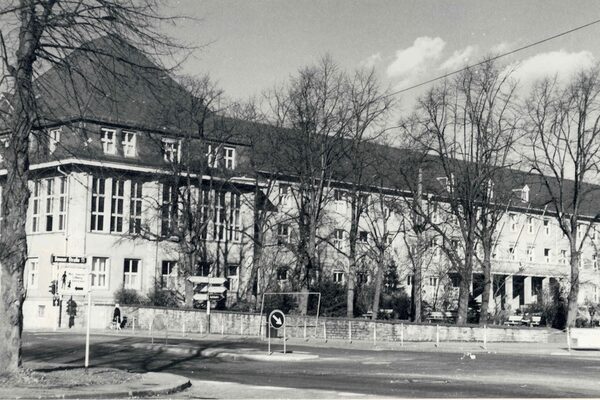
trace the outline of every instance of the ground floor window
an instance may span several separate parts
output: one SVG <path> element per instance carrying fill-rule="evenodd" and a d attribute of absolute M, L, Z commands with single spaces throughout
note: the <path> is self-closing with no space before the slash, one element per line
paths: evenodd
<path fill-rule="evenodd" d="M 161 288 L 166 289 L 172 289 L 176 287 L 176 281 L 177 273 L 176 269 L 177 263 L 176 261 L 167 260 L 162 262 L 161 273 Z"/>
<path fill-rule="evenodd" d="M 343 283 L 344 281 L 344 275 L 343 271 L 340 271 L 338 270 L 333 272 L 333 281 L 337 283 Z"/>
<path fill-rule="evenodd" d="M 27 288 L 29 289 L 33 289 L 37 288 L 38 284 L 38 260 L 39 259 L 35 258 L 33 259 L 29 259 L 28 262 L 28 269 Z"/>
<path fill-rule="evenodd" d="M 140 289 L 140 280 L 141 260 L 137 259 L 127 259 L 127 257 L 124 261 L 124 268 L 123 285 L 125 289 Z"/>
<path fill-rule="evenodd" d="M 92 257 L 91 276 L 91 287 L 100 289 L 108 287 L 108 279 L 109 263 L 109 259 L 105 257 Z"/>

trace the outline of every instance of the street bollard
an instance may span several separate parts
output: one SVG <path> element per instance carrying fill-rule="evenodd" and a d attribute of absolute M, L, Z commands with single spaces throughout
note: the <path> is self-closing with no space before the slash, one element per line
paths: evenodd
<path fill-rule="evenodd" d="M 182 324 L 182 337 L 185 337 L 185 330 L 186 332 L 185 325 L 185 321 L 183 321 Z"/>
<path fill-rule="evenodd" d="M 200 330 L 200 334 L 203 335 L 204 333 L 204 331 L 202 321 L 199 321 Z"/>
<path fill-rule="evenodd" d="M 132 333 L 135 334 L 135 319 L 136 321 L 135 316 L 132 321 Z"/>
<path fill-rule="evenodd" d="M 348 333 L 349 343 L 352 343 L 352 336 L 351 321 L 348 321 Z"/>
<path fill-rule="evenodd" d="M 435 347 L 439 347 L 439 325 L 436 324 L 436 342 Z"/>
<path fill-rule="evenodd" d="M 401 342 L 401 347 L 405 346 L 404 345 L 404 326 L 402 322 L 401 327 L 401 332 L 400 336 Z"/>
<path fill-rule="evenodd" d="M 240 335 L 243 336 L 243 319 L 240 319 Z"/>
<path fill-rule="evenodd" d="M 373 324 L 373 342 L 376 347 L 377 339 L 376 328 L 376 324 Z"/>
<path fill-rule="evenodd" d="M 224 319 L 222 316 L 221 323 L 221 335 L 224 336 Z"/>
<path fill-rule="evenodd" d="M 567 343 L 568 351 L 571 352 L 571 342 L 570 327 L 567 327 Z"/>
<path fill-rule="evenodd" d="M 327 342 L 327 337 L 326 324 L 327 323 L 323 322 L 323 333 L 324 341 Z"/>
<path fill-rule="evenodd" d="M 483 331 L 483 349 L 486 350 L 487 350 L 487 325 L 484 324 Z"/>
<path fill-rule="evenodd" d="M 304 328 L 303 333 L 304 339 L 306 342 L 307 338 L 307 323 L 305 318 L 304 323 Z"/>

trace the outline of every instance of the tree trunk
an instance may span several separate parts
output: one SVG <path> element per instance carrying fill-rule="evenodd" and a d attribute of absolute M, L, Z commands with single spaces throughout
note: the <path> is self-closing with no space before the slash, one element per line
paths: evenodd
<path fill-rule="evenodd" d="M 372 310 L 373 311 L 372 318 L 374 320 L 378 319 L 378 314 L 380 306 L 381 291 L 383 280 L 384 259 L 383 254 L 381 254 L 378 260 L 376 274 L 375 279 L 375 283 L 373 303 Z"/>
<path fill-rule="evenodd" d="M 457 319 L 457 325 L 462 325 L 467 323 L 468 310 L 468 306 L 470 294 L 470 289 L 472 277 L 472 254 L 468 250 L 465 255 L 465 261 L 460 275 L 459 294 L 458 304 Z"/>
<path fill-rule="evenodd" d="M 566 323 L 567 327 L 574 327 L 576 324 L 576 320 L 578 312 L 579 277 L 579 265 L 580 253 L 577 251 L 575 239 L 571 245 L 571 252 L 570 261 L 571 267 L 570 284 L 570 288 L 568 296 L 567 322 Z M 575 232 L 574 237 L 577 237 Z"/>
<path fill-rule="evenodd" d="M 481 306 L 480 319 L 479 321 L 480 325 L 487 324 L 489 319 L 489 303 L 490 295 L 493 289 L 492 287 L 491 270 L 491 248 L 488 244 L 493 244 L 492 242 L 488 243 L 486 242 L 483 247 L 484 255 L 483 265 L 484 285 L 483 289 Z"/>
<path fill-rule="evenodd" d="M 413 271 L 413 307 L 412 320 L 415 322 L 422 322 L 422 258 L 421 254 L 422 250 L 422 235 L 418 233 L 417 238 L 417 254 L 413 255 L 414 268 Z"/>
<path fill-rule="evenodd" d="M 26 223 L 27 217 L 27 208 L 29 201 L 28 179 L 29 161 L 28 151 L 29 145 L 29 134 L 31 130 L 31 123 L 29 118 L 20 118 L 13 131 L 10 146 L 6 153 L 7 173 L 7 179 L 3 192 L 2 213 L 4 217 L 1 230 L 0 241 L 0 262 L 1 266 L 0 285 L 1 292 L 0 313 L 0 374 L 14 372 L 21 367 L 22 359 L 21 351 L 23 322 L 23 316 L 22 309 L 25 298 L 24 279 L 24 272 L 27 255 Z M 15 110 L 18 116 L 29 115 L 28 110 Z"/>
<path fill-rule="evenodd" d="M 351 234 L 353 230 L 351 227 L 350 242 L 349 257 L 349 261 L 347 277 L 347 297 L 346 301 L 347 305 L 347 318 L 354 318 L 354 303 L 356 283 L 356 238 L 351 238 L 356 235 Z"/>

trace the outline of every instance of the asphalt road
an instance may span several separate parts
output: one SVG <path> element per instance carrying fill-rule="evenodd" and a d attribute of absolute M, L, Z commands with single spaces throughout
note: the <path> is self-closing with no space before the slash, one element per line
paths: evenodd
<path fill-rule="evenodd" d="M 589 357 L 479 353 L 474 359 L 461 353 L 426 351 L 382 351 L 330 348 L 290 345 L 289 350 L 319 354 L 319 360 L 284 362 L 250 361 L 229 361 L 224 359 L 184 354 L 179 355 L 166 351 L 141 349 L 131 346 L 137 343 L 148 343 L 149 339 L 141 338 L 93 335 L 91 349 L 91 362 L 93 366 L 105 366 L 140 372 L 148 371 L 169 372 L 197 380 L 231 382 L 250 385 L 335 391 L 382 396 L 409 397 L 600 397 L 600 351 L 597 357 Z M 64 365 L 81 366 L 84 358 L 84 335 L 62 331 L 61 333 L 24 333 L 24 362 L 45 362 Z M 209 348 L 266 348 L 266 344 L 252 340 L 229 341 L 205 340 L 199 341 L 170 339 L 168 343 L 199 350 Z M 200 387 L 192 393 L 182 394 L 191 398 L 202 397 Z"/>

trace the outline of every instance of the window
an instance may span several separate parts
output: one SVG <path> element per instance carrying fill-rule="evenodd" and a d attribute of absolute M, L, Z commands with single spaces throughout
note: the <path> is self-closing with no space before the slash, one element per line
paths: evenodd
<path fill-rule="evenodd" d="M 137 259 L 130 259 L 126 258 L 124 261 L 124 266 L 123 287 L 126 289 L 140 289 L 140 278 L 139 280 L 140 272 L 141 260 Z"/>
<path fill-rule="evenodd" d="M 215 148 L 212 144 L 208 144 L 207 149 L 206 157 L 207 159 L 207 165 L 211 168 L 218 168 L 219 164 L 219 147 Z"/>
<path fill-rule="evenodd" d="M 90 276 L 92 288 L 108 288 L 108 277 L 109 263 L 108 258 L 104 257 L 92 257 L 92 263 Z"/>
<path fill-rule="evenodd" d="M 163 139 L 163 155 L 164 161 L 169 162 L 175 163 L 180 161 L 181 154 L 180 153 L 180 142 L 174 139 Z"/>
<path fill-rule="evenodd" d="M 532 234 L 534 231 L 533 217 L 529 216 L 527 216 L 527 221 L 528 233 Z"/>
<path fill-rule="evenodd" d="M 517 228 L 517 215 L 513 213 L 510 213 L 509 216 L 509 220 L 511 232 L 516 232 Z"/>
<path fill-rule="evenodd" d="M 368 242 L 368 232 L 366 231 L 359 231 L 359 232 L 358 236 L 357 241 L 361 243 L 364 243 Z"/>
<path fill-rule="evenodd" d="M 368 208 L 369 200 L 369 195 L 367 194 L 359 194 L 358 197 L 358 204 L 361 210 L 365 210 Z"/>
<path fill-rule="evenodd" d="M 222 240 L 225 238 L 224 233 L 225 231 L 226 217 L 225 191 L 215 191 L 215 199 L 213 219 L 213 240 Z"/>
<path fill-rule="evenodd" d="M 560 249 L 560 263 L 562 264 L 566 264 L 567 258 L 567 250 L 562 249 L 561 251 Z"/>
<path fill-rule="evenodd" d="M 60 139 L 61 129 L 54 129 L 49 131 L 49 139 L 48 144 L 49 148 L 49 152 L 52 153 L 56 150 L 57 146 L 57 145 L 60 141 Z"/>
<path fill-rule="evenodd" d="M 592 262 L 593 270 L 596 271 L 598 270 L 598 261 L 597 254 L 593 254 L 592 257 Z"/>
<path fill-rule="evenodd" d="M 429 277 L 429 285 L 435 287 L 438 285 L 438 278 L 436 277 Z"/>
<path fill-rule="evenodd" d="M 7 138 L 1 138 L 0 141 L 0 162 L 3 162 L 5 157 L 4 156 L 5 149 L 9 147 L 9 142 Z"/>
<path fill-rule="evenodd" d="M 461 279 L 459 274 L 451 274 L 450 277 L 452 287 L 457 288 L 460 286 Z"/>
<path fill-rule="evenodd" d="M 127 157 L 135 157 L 136 153 L 136 132 L 122 131 L 122 137 L 123 155 Z"/>
<path fill-rule="evenodd" d="M 38 286 L 38 273 L 39 275 L 38 266 L 38 260 L 37 258 L 33 259 L 33 258 L 28 260 L 28 270 L 27 285 L 27 289 L 36 289 Z"/>
<path fill-rule="evenodd" d="M 105 200 L 105 178 L 95 178 L 95 176 L 92 180 L 92 184 L 91 225 L 91 231 L 103 231 L 104 226 Z"/>
<path fill-rule="evenodd" d="M 2 206 L 3 202 L 3 188 L 4 187 L 0 186 L 0 233 L 1 231 L 1 227 L 3 222 L 3 218 L 4 218 Z"/>
<path fill-rule="evenodd" d="M 165 237 L 169 236 L 174 234 L 175 223 L 177 214 L 177 189 L 173 185 L 163 184 L 162 198 L 161 217 L 161 235 Z"/>
<path fill-rule="evenodd" d="M 277 233 L 278 239 L 278 243 L 279 245 L 290 242 L 290 228 L 289 224 L 288 224 L 280 223 L 282 224 L 278 224 Z"/>
<path fill-rule="evenodd" d="M 40 180 L 36 180 L 34 183 L 34 187 L 33 191 L 32 202 L 33 206 L 32 207 L 32 232 L 40 232 L 41 206 L 41 195 L 42 185 Z"/>
<path fill-rule="evenodd" d="M 237 193 L 230 193 L 229 214 L 229 230 L 228 228 L 229 235 L 228 239 L 231 241 L 240 241 L 241 237 L 241 232 L 240 203 L 240 195 Z"/>
<path fill-rule="evenodd" d="M 549 264 L 550 264 L 552 260 L 551 259 L 551 249 L 549 248 L 544 248 L 544 258 L 546 263 Z"/>
<path fill-rule="evenodd" d="M 407 278 L 406 284 L 409 286 L 411 286 L 413 283 L 413 277 L 412 275 L 408 275 Z"/>
<path fill-rule="evenodd" d="M 386 245 L 391 246 L 393 243 L 394 238 L 395 234 L 391 232 L 387 232 L 389 233 L 385 234 L 385 241 Z"/>
<path fill-rule="evenodd" d="M 551 231 L 551 227 L 549 218 L 544 218 L 543 222 L 544 228 L 544 229 L 546 236 L 549 236 Z"/>
<path fill-rule="evenodd" d="M 487 185 L 487 193 L 486 191 L 487 196 L 487 200 L 491 201 L 492 199 L 493 201 L 494 193 L 494 182 L 490 179 L 489 178 Z"/>
<path fill-rule="evenodd" d="M 508 250 L 509 256 L 509 260 L 511 260 L 511 261 L 516 259 L 515 252 L 515 248 L 513 247 L 509 247 L 509 252 Z"/>
<path fill-rule="evenodd" d="M 65 228 L 66 222 L 67 190 L 67 177 L 63 176 L 59 178 L 58 187 L 59 185 L 58 204 L 58 230 L 62 232 Z"/>
<path fill-rule="evenodd" d="M 344 273 L 343 271 L 335 270 L 337 271 L 333 271 L 333 281 L 336 283 L 343 283 L 344 281 Z"/>
<path fill-rule="evenodd" d="M 283 267 L 282 267 L 277 270 L 277 280 L 280 281 L 287 281 L 288 277 L 288 272 L 287 268 Z"/>
<path fill-rule="evenodd" d="M 205 277 L 210 276 L 211 268 L 211 263 L 209 262 L 200 262 L 199 264 L 198 262 L 196 274 L 199 276 L 203 276 Z"/>
<path fill-rule="evenodd" d="M 334 201 L 336 201 L 341 202 L 345 200 L 345 195 L 344 191 L 337 189 L 335 189 L 334 192 Z"/>
<path fill-rule="evenodd" d="M 176 268 L 177 264 L 176 261 L 162 261 L 161 272 L 161 288 L 166 289 L 171 289 L 176 288 L 176 283 L 177 273 Z"/>
<path fill-rule="evenodd" d="M 130 209 L 129 232 L 132 234 L 140 234 L 142 226 L 142 204 L 143 194 L 142 190 L 143 186 L 143 183 L 139 181 L 131 181 L 130 205 Z"/>
<path fill-rule="evenodd" d="M 233 277 L 237 278 L 238 276 L 239 270 L 239 266 L 235 264 L 228 264 L 227 269 L 227 276 L 229 277 Z"/>
<path fill-rule="evenodd" d="M 334 247 L 338 249 L 339 249 L 342 247 L 344 236 L 344 231 L 341 229 L 335 229 L 334 232 Z"/>
<path fill-rule="evenodd" d="M 116 154 L 116 149 L 115 140 L 116 130 L 103 128 L 101 131 L 101 140 L 104 154 Z"/>
<path fill-rule="evenodd" d="M 235 148 L 231 147 L 224 147 L 224 156 L 225 168 L 231 170 L 235 169 Z"/>
<path fill-rule="evenodd" d="M 533 262 L 535 261 L 534 248 L 532 247 L 528 247 L 526 251 L 527 253 L 527 258 L 529 262 Z"/>
<path fill-rule="evenodd" d="M 200 230 L 201 238 L 205 240 L 208 238 L 208 224 L 210 220 L 210 211 L 211 201 L 210 190 L 206 189 L 200 189 L 199 194 L 200 198 L 199 201 L 200 203 L 199 208 Z"/>
<path fill-rule="evenodd" d="M 125 199 L 124 194 L 124 181 L 122 180 L 113 179 L 112 182 L 111 210 L 110 225 L 110 232 L 118 233 L 122 233 L 124 229 L 123 227 L 124 215 L 124 203 Z"/>
<path fill-rule="evenodd" d="M 594 241 L 597 239 L 597 235 L 596 230 L 595 228 L 591 228 L 590 231 L 590 236 L 591 240 L 595 240 Z"/>
<path fill-rule="evenodd" d="M 521 193 L 521 201 L 524 202 L 528 202 L 529 200 L 529 187 L 526 185 L 522 188 Z"/>
<path fill-rule="evenodd" d="M 278 200 L 279 204 L 283 206 L 287 206 L 291 188 L 290 189 L 290 185 L 284 184 L 280 184 L 278 188 Z"/>
<path fill-rule="evenodd" d="M 38 317 L 43 318 L 44 318 L 45 314 L 45 310 L 46 306 L 44 305 L 38 305 Z"/>
<path fill-rule="evenodd" d="M 46 197 L 45 218 L 45 231 L 49 232 L 53 230 L 54 212 L 54 179 L 52 178 L 50 179 L 46 179 L 45 184 L 46 182 Z"/>

